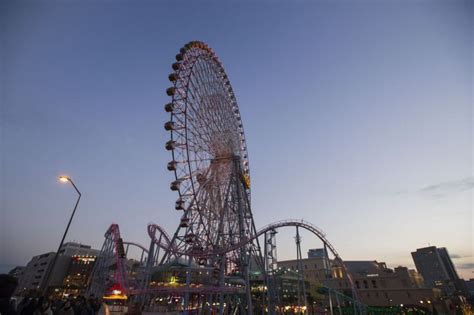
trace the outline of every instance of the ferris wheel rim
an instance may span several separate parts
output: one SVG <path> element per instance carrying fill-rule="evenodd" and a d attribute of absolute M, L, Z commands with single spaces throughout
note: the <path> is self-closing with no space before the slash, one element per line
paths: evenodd
<path fill-rule="evenodd" d="M 175 129 L 170 129 L 170 140 L 173 145 L 180 137 L 184 139 L 184 143 L 179 143 L 179 147 L 185 147 L 179 149 L 175 146 L 171 149 L 172 155 L 172 162 L 175 163 L 174 174 L 175 182 L 179 189 L 173 189 L 178 191 L 179 197 L 178 201 L 181 205 L 183 199 L 187 200 L 191 197 L 188 206 L 192 203 L 196 203 L 196 199 L 199 193 L 194 176 L 196 171 L 198 163 L 207 160 L 211 161 L 218 160 L 206 151 L 203 155 L 207 157 L 199 160 L 196 152 L 191 152 L 191 146 L 195 148 L 196 144 L 195 139 L 203 140 L 197 137 L 191 139 L 189 121 L 188 109 L 191 104 L 188 92 L 198 94 L 197 90 L 190 91 L 187 85 L 192 84 L 194 67 L 202 59 L 208 71 L 212 70 L 214 75 L 221 74 L 219 84 L 222 91 L 226 92 L 229 102 L 226 103 L 227 109 L 233 112 L 234 123 L 239 129 L 233 131 L 233 135 L 238 141 L 241 162 L 243 167 L 242 176 L 246 177 L 246 181 L 250 182 L 250 172 L 245 134 L 236 98 L 227 75 L 222 64 L 212 49 L 202 42 L 197 41 L 193 41 L 184 46 L 176 57 L 177 63 L 173 63 L 173 73 L 169 77 L 177 80 L 173 81 L 174 93 L 178 88 L 178 80 L 186 81 L 186 87 L 185 96 L 179 100 L 184 102 L 184 111 L 171 110 L 170 121 L 172 124 L 177 121 L 184 122 L 183 130 L 178 131 Z M 192 54 L 190 55 L 191 65 L 187 75 L 183 68 L 184 61 L 189 59 L 187 53 Z M 167 94 L 173 97 L 171 103 L 173 108 L 176 108 L 178 100 L 173 92 L 173 95 Z M 202 55 L 193 55 L 191 49 L 198 50 Z M 181 184 L 185 180 L 189 181 L 188 187 L 184 188 Z M 250 185 L 248 185 L 248 193 L 250 198 Z M 183 159 L 177 162 L 180 155 Z M 184 72 L 184 77 L 179 76 Z M 209 145 L 205 148 L 209 150 Z M 183 173 L 188 176 L 183 177 Z M 191 97 L 195 99 L 196 95 Z M 187 164 L 182 167 L 181 164 Z M 194 155 L 194 159 L 190 158 Z"/>

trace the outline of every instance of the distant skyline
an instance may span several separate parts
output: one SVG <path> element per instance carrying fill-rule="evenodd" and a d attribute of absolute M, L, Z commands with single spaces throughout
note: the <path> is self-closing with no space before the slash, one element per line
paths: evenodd
<path fill-rule="evenodd" d="M 57 182 L 57 175 L 70 175 L 84 195 L 67 238 L 100 248 L 106 228 L 113 222 L 119 224 L 124 239 L 147 245 L 146 223 L 155 222 L 173 234 L 180 214 L 173 209 L 177 194 L 168 189 L 173 176 L 165 168 L 172 156 L 163 148 L 170 135 L 162 127 L 169 118 L 163 107 L 170 99 L 165 93 L 175 54 L 191 39 L 207 42 L 223 62 L 239 104 L 248 144 L 252 185 L 252 207 L 257 227 L 286 218 L 306 219 L 323 229 L 344 260 L 383 260 L 390 266 L 404 265 L 414 267 L 410 252 L 430 244 L 447 248 L 461 277 L 474 279 L 474 266 L 472 201 L 474 184 L 473 163 L 473 69 L 474 8 L 472 1 L 343 1 L 188 2 L 184 1 L 1 1 L 0 6 L 0 125 L 0 265 L 25 265 L 33 255 L 56 250 L 75 201 L 75 190 Z M 293 229 L 278 233 L 278 257 L 285 260 L 294 256 Z M 308 234 L 303 234 L 303 252 L 321 245 Z"/>

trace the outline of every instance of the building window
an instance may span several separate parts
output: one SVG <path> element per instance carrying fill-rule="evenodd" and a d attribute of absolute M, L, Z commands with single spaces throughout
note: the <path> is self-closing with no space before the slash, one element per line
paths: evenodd
<path fill-rule="evenodd" d="M 360 289 L 359 281 L 355 281 L 355 282 L 357 289 Z"/>
<path fill-rule="evenodd" d="M 372 280 L 372 284 L 373 288 L 377 288 L 376 280 Z"/>
<path fill-rule="evenodd" d="M 317 264 L 314 264 L 314 268 L 317 269 Z"/>
<path fill-rule="evenodd" d="M 368 289 L 368 284 L 366 280 L 363 280 L 365 290 L 366 289 Z"/>

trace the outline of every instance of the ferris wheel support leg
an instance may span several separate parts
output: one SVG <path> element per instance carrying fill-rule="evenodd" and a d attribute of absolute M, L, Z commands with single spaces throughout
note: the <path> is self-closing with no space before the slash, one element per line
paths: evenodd
<path fill-rule="evenodd" d="M 245 274 L 246 290 L 247 308 L 248 306 L 247 314 L 249 315 L 253 315 L 253 309 L 251 292 L 249 274 L 249 272 L 248 263 L 246 267 L 245 265 Z"/>
<path fill-rule="evenodd" d="M 205 307 L 207 299 L 207 296 L 201 297 L 203 296 L 199 295 L 199 299 L 201 307 L 199 314 L 203 314 L 203 315 L 207 314 Z"/>
<path fill-rule="evenodd" d="M 189 255 L 188 260 L 188 267 L 186 270 L 186 288 L 187 290 L 185 294 L 184 294 L 183 313 L 184 314 L 189 314 L 189 294 L 190 276 L 190 268 L 192 259 Z"/>

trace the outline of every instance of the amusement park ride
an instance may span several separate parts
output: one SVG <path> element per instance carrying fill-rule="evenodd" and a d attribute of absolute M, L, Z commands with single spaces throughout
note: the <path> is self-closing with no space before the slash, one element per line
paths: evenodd
<path fill-rule="evenodd" d="M 154 311 L 202 314 L 275 314 L 280 312 L 274 285 L 276 266 L 275 234 L 278 228 L 295 227 L 299 239 L 299 230 L 304 229 L 315 235 L 333 255 L 336 262 L 345 269 L 342 259 L 321 230 L 307 222 L 299 220 L 289 220 L 273 223 L 257 230 L 252 216 L 249 162 L 242 120 L 232 87 L 222 65 L 214 51 L 202 42 L 193 41 L 186 44 L 176 56 L 176 62 L 172 64 L 173 73 L 168 76 L 172 86 L 165 91 L 173 100 L 164 106 L 171 118 L 164 126 L 171 136 L 165 147 L 171 153 L 172 159 L 166 167 L 174 173 L 175 179 L 169 187 L 179 195 L 174 208 L 182 213 L 178 227 L 171 237 L 163 228 L 155 224 L 147 225 L 151 244 L 147 248 L 122 240 L 118 225 L 112 223 L 105 235 L 105 240 L 91 276 L 89 292 L 107 299 L 129 299 L 144 307 L 155 307 Z M 302 276 L 298 286 L 298 302 L 301 314 L 306 311 L 307 305 L 304 280 Z M 362 314 L 366 312 L 358 300 L 349 272 L 347 273 L 352 289 L 352 314 Z M 141 259 L 131 266 L 127 256 L 129 246 L 138 248 L 141 253 Z M 259 283 L 263 293 L 257 296 L 252 289 L 253 283 Z M 301 250 L 297 239 L 298 257 L 301 260 Z M 258 240 L 264 237 L 263 248 Z"/>

